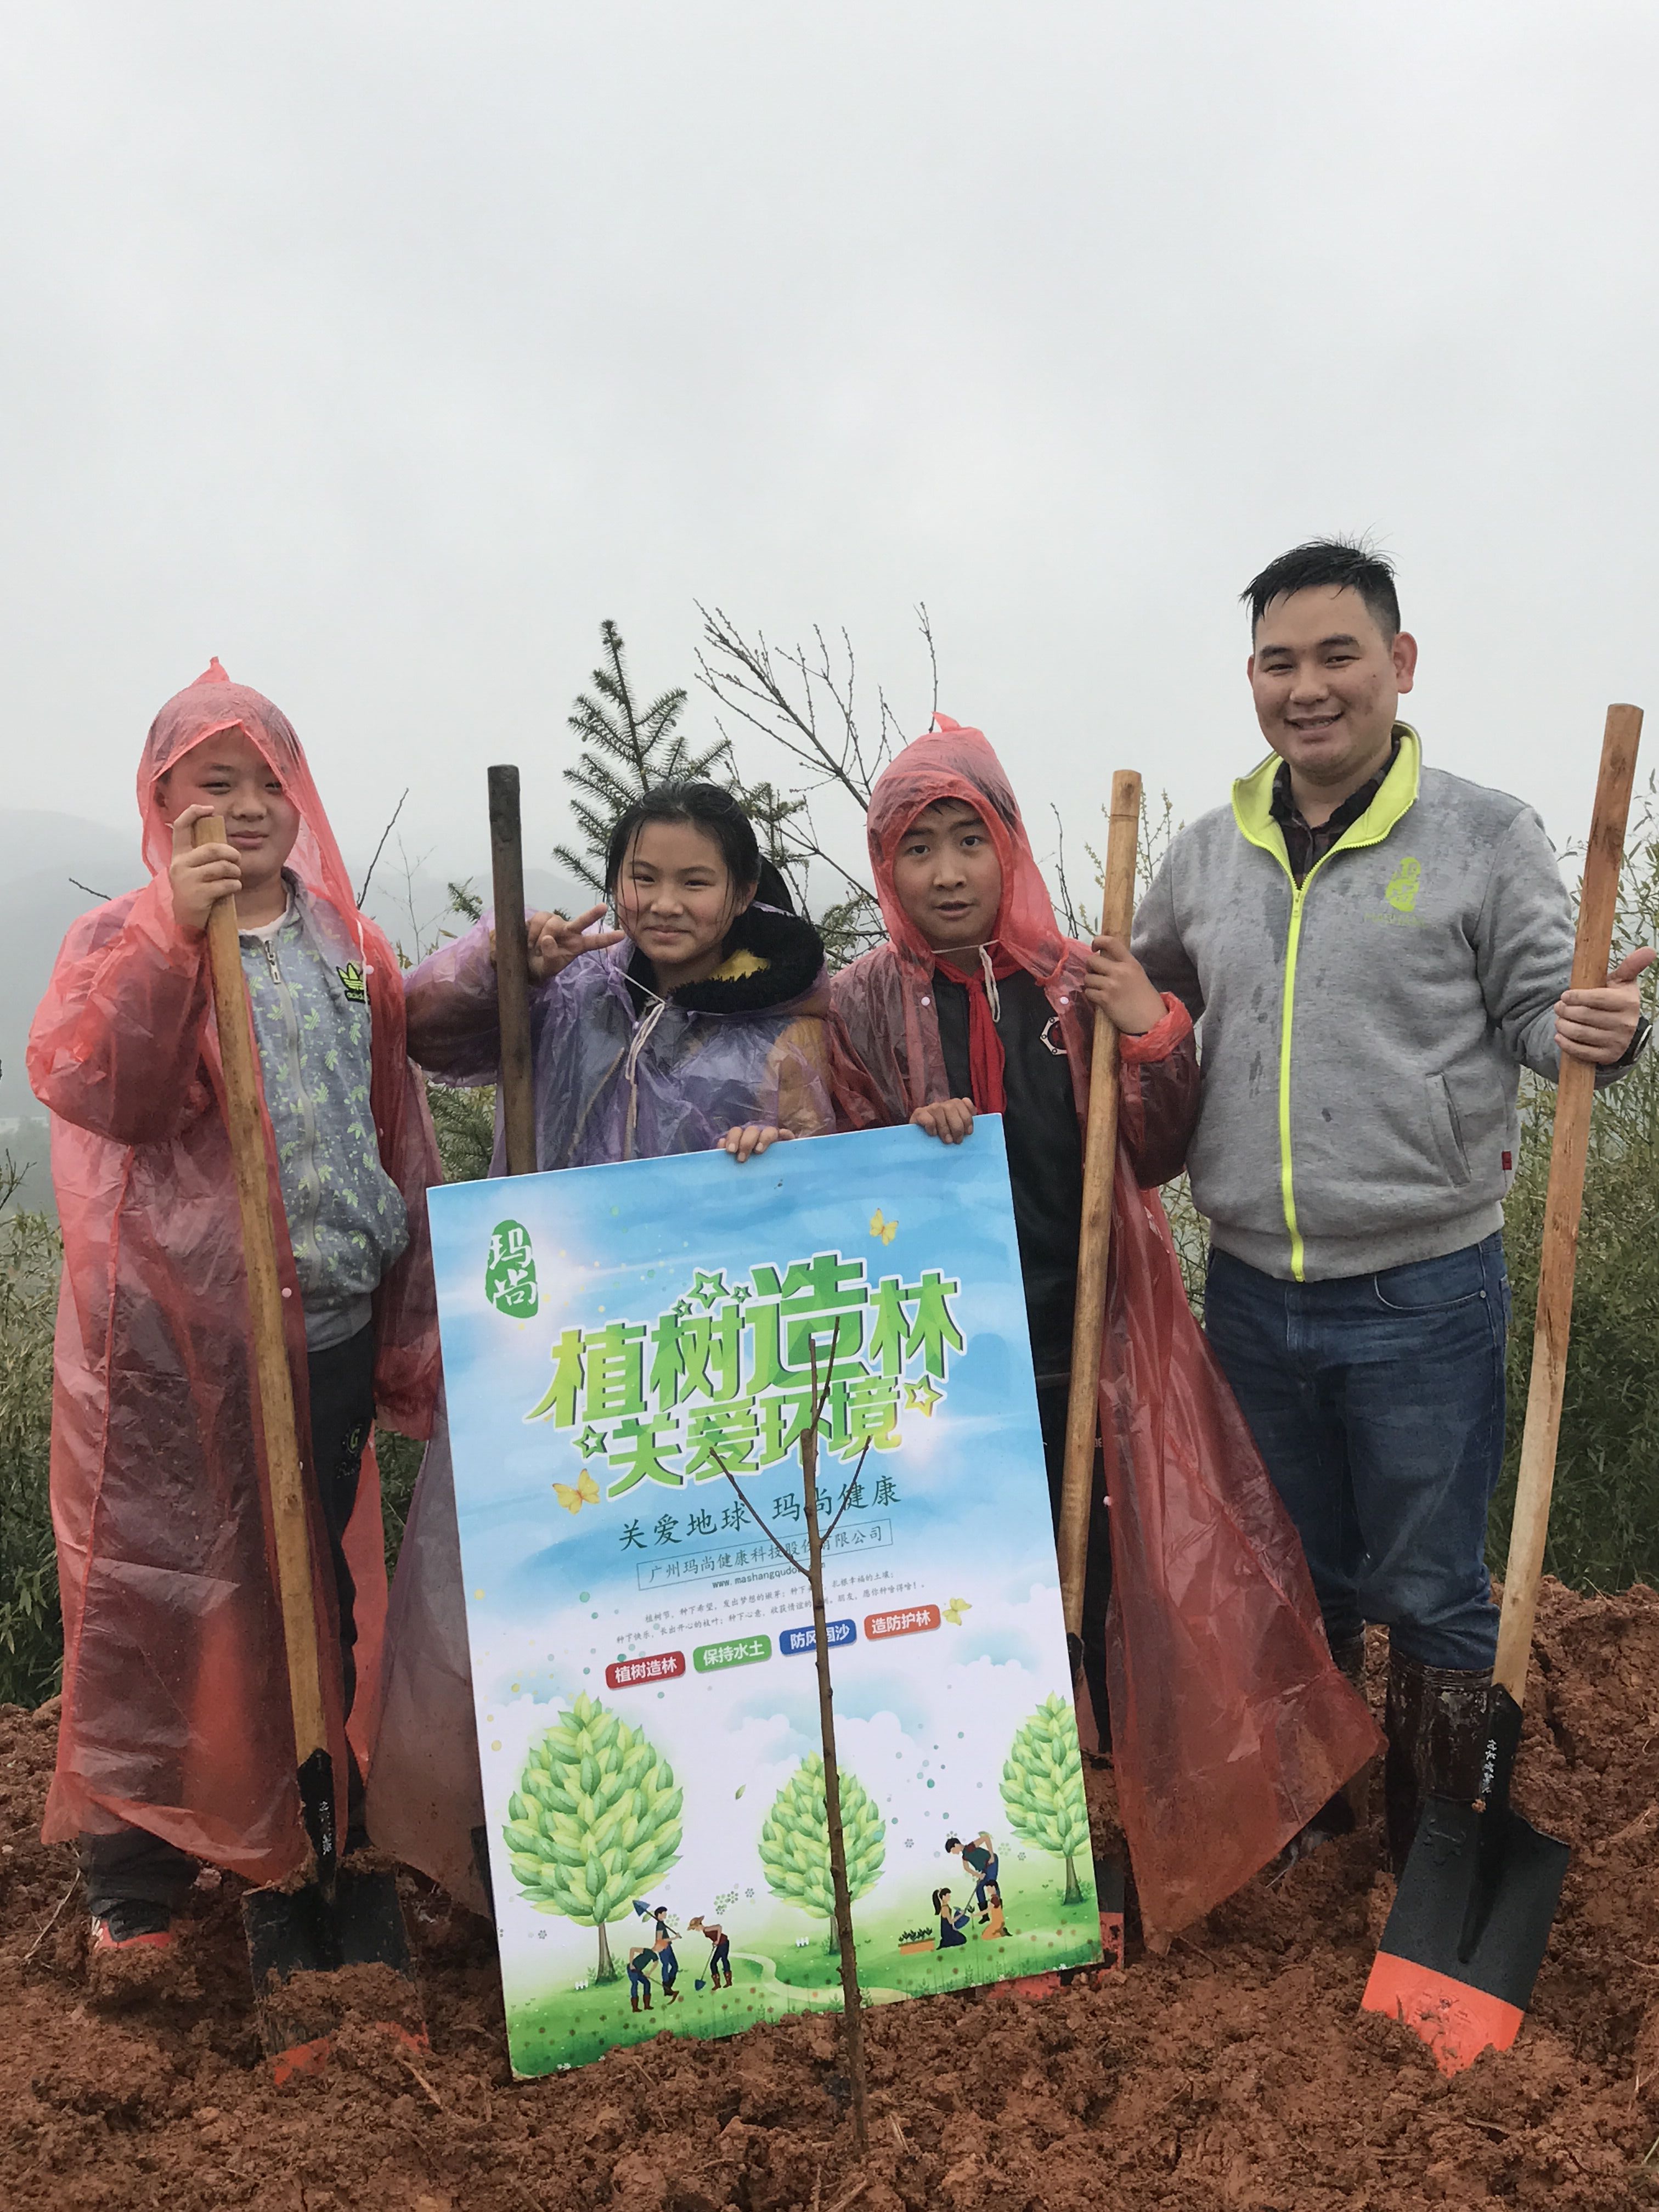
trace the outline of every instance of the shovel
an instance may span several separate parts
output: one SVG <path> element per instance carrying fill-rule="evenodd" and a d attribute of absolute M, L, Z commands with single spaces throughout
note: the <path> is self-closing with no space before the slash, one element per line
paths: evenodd
<path fill-rule="evenodd" d="M 1099 1370 L 1107 1293 L 1119 1102 L 1118 1035 L 1114 1024 L 1097 1011 L 1093 1029 L 1090 1102 L 1085 1133 L 1084 1176 L 1069 1398 L 1057 1546 L 1063 1613 L 1074 1681 L 1083 1665 L 1082 1622 L 1099 1406 Z M 1101 933 L 1127 938 L 1133 919 L 1142 781 L 1135 771 L 1119 771 L 1113 775 Z M 1094 1716 L 1103 1741 L 1107 1716 Z"/>
<path fill-rule="evenodd" d="M 1118 1034 L 1114 1024 L 1097 1010 L 1093 1030 L 1070 1387 L 1057 1547 L 1064 1620 L 1074 1684 L 1082 1674 L 1084 1607 L 1099 1411 L 1099 1370 L 1106 1304 L 1119 1104 Z M 1127 939 L 1132 925 L 1141 798 L 1141 778 L 1133 770 L 1114 774 L 1109 814 L 1101 933 Z M 1109 1882 L 1102 1887 L 1103 1863 L 1096 1869 L 1103 1946 L 1109 1962 L 1121 1963 L 1124 1879 L 1122 1868 L 1112 1866 Z M 1097 1742 L 1107 1741 L 1108 1715 L 1094 1715 Z"/>
<path fill-rule="evenodd" d="M 1596 1070 L 1589 1063 L 1563 1057 L 1559 1075 L 1528 1401 L 1501 1614 L 1481 1797 L 1470 1806 L 1432 1798 L 1425 1809 L 1361 2005 L 1401 2020 L 1430 2047 L 1443 2074 L 1456 2075 L 1486 2048 L 1510 2049 L 1522 2023 L 1553 1921 L 1570 1855 L 1567 1845 L 1533 1827 L 1510 1803 L 1545 1545 L 1564 1392 L 1577 1237 Z M 1571 982 L 1577 988 L 1601 987 L 1607 972 L 1623 844 L 1643 715 L 1634 706 L 1609 707 L 1582 891 Z"/>
<path fill-rule="evenodd" d="M 226 1116 L 241 1222 L 258 1405 L 264 1442 L 301 1814 L 312 1857 L 306 1880 L 296 1887 L 251 1890 L 242 1903 L 262 2044 L 275 2055 L 322 2037 L 338 2022 L 338 2010 L 312 1987 L 284 1997 L 283 1988 L 297 1972 L 332 1972 L 347 1966 L 385 1966 L 408 1983 L 407 2001 L 397 2008 L 405 2024 L 418 2024 L 420 2009 L 393 1875 L 340 1866 L 340 1797 L 329 1746 L 314 1607 L 309 1531 L 270 1207 L 268 1163 L 234 899 L 227 896 L 210 910 L 207 935 L 226 1098 Z M 210 817 L 195 826 L 195 844 L 225 842 L 223 820 Z"/>

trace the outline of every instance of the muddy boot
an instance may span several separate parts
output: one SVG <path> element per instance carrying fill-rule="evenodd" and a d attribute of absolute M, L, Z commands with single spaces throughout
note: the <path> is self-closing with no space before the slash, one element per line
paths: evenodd
<path fill-rule="evenodd" d="M 1478 1798 L 1488 1731 L 1491 1670 L 1435 1668 L 1396 1653 L 1391 1654 L 1387 1690 L 1384 1801 L 1390 1863 L 1397 1878 L 1411 1850 L 1425 1798 L 1433 1796 L 1467 1804 Z"/>
<path fill-rule="evenodd" d="M 1376 1760 L 1372 1758 L 1346 1783 L 1341 1794 L 1347 1805 L 1355 1827 L 1364 1827 L 1370 1817 Z M 1332 1648 L 1335 1664 L 1362 1698 L 1365 1697 L 1366 1641 L 1363 1629 L 1358 1635 Z"/>
<path fill-rule="evenodd" d="M 1355 1802 L 1356 1785 L 1364 1784 L 1369 1769 L 1332 1796 L 1285 1848 L 1270 1879 L 1276 1883 L 1298 1862 L 1327 1843 L 1352 1832 L 1364 1816 L 1364 1802 Z M 1332 1647 L 1333 1660 L 1355 1688 L 1362 1688 L 1365 1661 L 1365 1643 L 1363 1629 L 1358 1637 Z"/>

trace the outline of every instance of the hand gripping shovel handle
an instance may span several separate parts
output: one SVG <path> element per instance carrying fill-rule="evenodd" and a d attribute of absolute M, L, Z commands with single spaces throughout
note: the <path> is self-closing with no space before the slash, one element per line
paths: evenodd
<path fill-rule="evenodd" d="M 225 1090 L 226 1116 L 242 1229 L 258 1406 L 264 1439 L 302 1810 L 319 1881 L 331 1883 L 337 1853 L 337 1826 L 331 1756 L 322 1689 L 307 1516 L 271 1215 L 269 1171 L 247 993 L 241 962 L 234 898 L 227 896 L 213 906 L 208 923 L 207 939 Z M 197 822 L 194 844 L 224 843 L 225 824 L 216 816 Z"/>
<path fill-rule="evenodd" d="M 1528 1398 L 1494 1671 L 1494 1683 L 1521 1707 L 1524 1698 L 1553 1480 L 1565 1376 L 1578 1236 L 1596 1070 L 1587 1062 L 1563 1056 L 1559 1073 Z M 1607 973 L 1624 842 L 1644 714 L 1636 706 L 1616 704 L 1608 708 L 1583 886 L 1571 982 L 1576 989 L 1601 987 Z"/>
<path fill-rule="evenodd" d="M 1074 1656 L 1079 1652 L 1091 1502 L 1091 1495 L 1099 1406 L 1098 1379 L 1106 1301 L 1119 1104 L 1118 1036 L 1115 1026 L 1098 1012 L 1094 1021 L 1073 1349 L 1058 1545 L 1064 1621 Z M 1133 919 L 1142 781 L 1133 771 L 1118 771 L 1112 781 L 1101 933 L 1127 938 Z"/>
<path fill-rule="evenodd" d="M 488 769 L 500 1040 L 500 1079 L 507 1173 L 513 1175 L 535 1172 L 538 1165 L 536 1126 L 532 1082 L 519 770 L 515 765 L 495 765 Z"/>
<path fill-rule="evenodd" d="M 1567 1845 L 1533 1827 L 1510 1805 L 1563 1400 L 1577 1239 L 1595 1075 L 1592 1065 L 1564 1057 L 1560 1066 L 1528 1402 L 1480 1797 L 1474 1803 L 1431 1797 L 1402 1873 L 1362 2007 L 1401 2020 L 1429 2045 L 1443 2073 L 1456 2074 L 1489 2045 L 1507 2050 L 1520 2029 L 1547 1948 L 1570 1856 Z M 1607 969 L 1623 844 L 1642 716 L 1634 707 L 1608 708 L 1571 980 L 1576 988 L 1599 988 Z"/>

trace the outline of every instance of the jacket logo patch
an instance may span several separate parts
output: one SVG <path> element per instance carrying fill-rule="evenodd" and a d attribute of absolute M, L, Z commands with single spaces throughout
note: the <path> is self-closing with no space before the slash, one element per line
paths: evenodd
<path fill-rule="evenodd" d="M 363 1005 L 368 1003 L 364 970 L 358 963 L 351 963 L 339 968 L 337 971 L 348 1001 L 353 1004 Z"/>
<path fill-rule="evenodd" d="M 1403 856 L 1394 875 L 1386 888 L 1385 896 L 1390 906 L 1401 914 L 1413 913 L 1421 883 L 1421 864 L 1415 857 Z"/>

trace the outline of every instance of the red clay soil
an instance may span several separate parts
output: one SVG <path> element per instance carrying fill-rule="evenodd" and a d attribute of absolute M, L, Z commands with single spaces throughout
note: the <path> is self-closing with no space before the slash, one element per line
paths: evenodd
<path fill-rule="evenodd" d="M 1659 2209 L 1659 1593 L 1586 1601 L 1547 1589 L 1517 1801 L 1575 1849 L 1562 1911 L 1520 2042 L 1447 2081 L 1413 2037 L 1357 2008 L 1389 1894 L 1373 1830 L 1318 1853 L 1274 1887 L 1258 1881 L 1160 1960 L 1138 1951 L 1122 1977 L 1029 2002 L 1003 1993 L 914 2002 L 869 2014 L 873 2146 L 860 2160 L 845 2112 L 837 2026 L 820 2017 L 761 2027 L 725 2045 L 658 2039 L 566 2076 L 517 2087 L 509 2079 L 489 1930 L 423 1884 L 404 1883 L 432 2040 L 423 2050 L 362 2023 L 346 2026 L 325 2068 L 277 2086 L 257 2045 L 233 1881 L 196 1892 L 186 1935 L 190 1989 L 95 1999 L 88 1982 L 82 1905 L 68 1852 L 37 1842 L 55 1715 L 0 1708 L 0 2204 L 44 2208 L 280 2208 L 282 2212 L 566 2212 L 600 2205 L 619 2212 L 1022 2212 L 1395 2209 L 1476 2203 Z M 1109 1776 L 1091 1778 L 1102 1843 L 1111 1839 Z"/>

